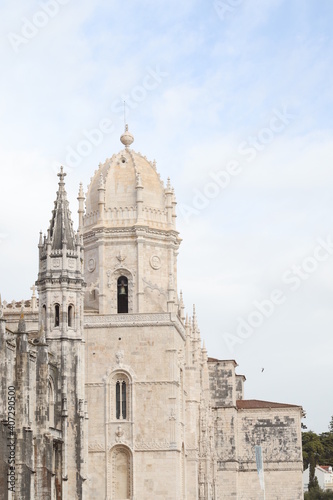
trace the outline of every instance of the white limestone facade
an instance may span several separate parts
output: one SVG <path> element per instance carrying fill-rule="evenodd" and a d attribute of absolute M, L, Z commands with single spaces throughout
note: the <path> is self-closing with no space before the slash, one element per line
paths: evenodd
<path fill-rule="evenodd" d="M 263 497 L 256 466 L 255 446 L 262 446 L 265 478 L 265 500 L 299 500 L 303 498 L 300 420 L 303 412 L 300 406 L 244 399 L 244 376 L 236 374 L 237 362 L 210 358 L 202 342 L 194 307 L 192 315 L 187 315 L 177 280 L 177 257 L 181 240 L 176 228 L 176 199 L 169 180 L 164 186 L 153 163 L 131 148 L 133 137 L 126 129 L 121 138 L 123 149 L 100 165 L 92 177 L 86 196 L 79 187 L 79 232 L 74 232 L 66 196 L 63 171 L 59 175 L 59 187 L 49 230 L 39 244 L 38 300 L 34 289 L 31 301 L 2 303 L 0 325 L 0 489 L 2 498 L 31 498 L 109 500 L 254 500 Z M 8 386 L 16 387 L 17 399 L 22 415 L 17 432 L 17 452 L 20 457 L 16 493 L 9 492 L 7 486 L 9 467 L 5 444 L 8 437 L 9 410 L 6 396 Z"/>

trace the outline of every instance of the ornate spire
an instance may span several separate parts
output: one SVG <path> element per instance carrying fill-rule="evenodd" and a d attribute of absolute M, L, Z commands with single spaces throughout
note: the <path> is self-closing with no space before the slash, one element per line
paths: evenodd
<path fill-rule="evenodd" d="M 198 327 L 196 313 L 196 309 L 194 304 L 193 307 L 193 331 L 196 332 Z"/>
<path fill-rule="evenodd" d="M 74 250 L 75 241 L 72 221 L 66 192 L 64 179 L 66 175 L 61 166 L 60 172 L 57 174 L 59 178 L 59 188 L 57 194 L 57 198 L 55 202 L 55 207 L 52 214 L 52 218 L 50 222 L 50 232 L 51 246 L 52 250 L 61 250 L 65 244 L 69 250 Z"/>

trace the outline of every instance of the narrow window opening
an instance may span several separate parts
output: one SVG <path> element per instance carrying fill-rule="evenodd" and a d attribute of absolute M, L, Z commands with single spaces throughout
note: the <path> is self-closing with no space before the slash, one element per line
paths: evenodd
<path fill-rule="evenodd" d="M 42 310 L 42 323 L 45 330 L 46 327 L 46 307 L 47 306 L 43 305 Z"/>
<path fill-rule="evenodd" d="M 123 420 L 127 419 L 127 391 L 126 382 L 124 381 L 119 381 L 119 379 L 116 383 L 116 419 L 119 420 Z"/>
<path fill-rule="evenodd" d="M 126 419 L 126 383 L 124 380 L 122 383 L 122 418 L 125 419 Z"/>
<path fill-rule="evenodd" d="M 55 319 L 54 326 L 57 327 L 60 325 L 60 308 L 59 304 L 56 304 L 55 307 Z"/>
<path fill-rule="evenodd" d="M 74 325 L 74 308 L 71 304 L 68 308 L 68 325 L 69 327 L 73 327 Z"/>
<path fill-rule="evenodd" d="M 118 313 L 128 313 L 128 280 L 125 276 L 121 276 L 118 278 L 117 285 L 117 309 Z"/>
<path fill-rule="evenodd" d="M 120 419 L 120 382 L 117 382 L 116 385 L 116 419 Z"/>

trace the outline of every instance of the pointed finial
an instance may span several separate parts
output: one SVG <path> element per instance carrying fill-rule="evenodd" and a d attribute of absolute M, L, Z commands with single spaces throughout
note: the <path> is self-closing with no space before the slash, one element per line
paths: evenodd
<path fill-rule="evenodd" d="M 105 186 L 104 181 L 103 175 L 104 174 L 100 173 L 99 186 L 100 189 L 104 189 Z"/>
<path fill-rule="evenodd" d="M 79 184 L 79 188 L 78 199 L 84 199 L 83 185 L 82 182 Z"/>
<path fill-rule="evenodd" d="M 142 187 L 142 181 L 140 172 L 138 172 L 136 176 L 136 187 Z"/>
<path fill-rule="evenodd" d="M 207 353 L 207 351 L 204 340 L 203 342 L 202 353 L 202 358 L 203 362 L 206 362 L 208 358 Z"/>
<path fill-rule="evenodd" d="M 60 168 L 60 172 L 56 175 L 59 177 L 60 181 L 59 180 L 59 185 L 62 184 L 64 184 L 64 179 L 67 174 L 64 172 L 63 167 L 62 165 Z"/>
<path fill-rule="evenodd" d="M 134 138 L 132 134 L 128 131 L 128 126 L 126 123 L 124 133 L 121 135 L 120 140 L 125 146 L 127 148 L 134 142 Z"/>
<path fill-rule="evenodd" d="M 196 309 L 194 304 L 193 306 L 193 316 L 192 320 L 193 328 L 194 331 L 198 331 L 198 327 L 196 313 Z"/>

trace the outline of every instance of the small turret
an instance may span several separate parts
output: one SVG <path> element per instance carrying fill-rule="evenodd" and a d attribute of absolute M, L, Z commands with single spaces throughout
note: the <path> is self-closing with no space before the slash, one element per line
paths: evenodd
<path fill-rule="evenodd" d="M 185 323 L 185 308 L 183 300 L 183 295 L 182 291 L 180 291 L 180 295 L 179 306 L 180 317 L 183 323 Z"/>
<path fill-rule="evenodd" d="M 82 183 L 80 183 L 78 196 L 77 199 L 79 203 L 79 207 L 78 211 L 79 217 L 79 225 L 78 230 L 80 234 L 82 234 L 83 228 L 84 205 L 85 198 L 83 190 L 83 186 Z"/>
<path fill-rule="evenodd" d="M 99 199 L 98 203 L 99 209 L 99 219 L 102 220 L 103 220 L 104 216 L 105 206 L 105 183 L 103 178 L 103 174 L 101 172 L 100 177 L 98 191 L 99 195 Z"/>
<path fill-rule="evenodd" d="M 168 178 L 167 181 L 167 186 L 165 191 L 166 199 L 166 206 L 168 222 L 169 225 L 172 225 L 173 220 L 172 219 L 173 207 L 172 203 L 173 199 L 173 195 L 171 186 L 170 182 L 170 178 Z"/>
<path fill-rule="evenodd" d="M 74 232 L 65 187 L 65 174 L 61 166 L 59 176 L 59 186 L 47 236 L 43 242 L 42 233 L 39 239 L 39 275 L 36 283 L 39 295 L 40 326 L 43 322 L 47 340 L 51 336 L 62 337 L 65 333 L 75 337 L 79 332 L 82 322 L 78 313 L 82 308 L 82 302 L 84 282 L 83 277 L 83 262 L 82 239 L 79 234 Z M 83 200 L 82 188 L 79 193 L 81 211 Z"/>
<path fill-rule="evenodd" d="M 81 364 L 83 337 L 83 298 L 85 285 L 83 275 L 83 242 L 82 233 L 84 196 L 81 185 L 79 193 L 79 233 L 74 232 L 64 183 L 65 174 L 62 167 L 59 176 L 59 186 L 47 236 L 44 240 L 40 237 L 39 242 L 39 271 L 37 285 L 39 296 L 39 315 L 40 337 L 37 346 L 37 366 L 40 379 L 36 382 L 40 412 L 38 416 L 40 429 L 47 429 L 56 425 L 61 426 L 62 440 L 62 476 L 67 478 L 72 490 L 68 490 L 68 498 L 83 487 L 77 475 L 77 457 L 80 456 L 80 463 L 82 468 L 86 460 L 83 441 L 86 430 L 78 411 L 79 401 L 84 399 L 84 369 Z M 55 385 L 49 376 L 47 344 L 52 352 L 53 361 L 59 374 L 60 385 Z M 39 459 L 37 466 L 37 474 L 42 485 L 44 463 Z M 64 409 L 60 412 L 60 401 L 68 402 L 68 411 L 65 419 Z M 45 400 L 50 399 L 49 422 L 47 420 Z M 43 439 L 39 436 L 40 442 L 39 449 L 43 450 Z M 68 419 L 73 423 L 74 430 L 68 427 Z M 103 178 L 100 183 L 101 193 L 104 188 Z M 75 428 L 81 428 L 78 436 Z M 40 498 L 44 497 L 41 489 Z"/>

